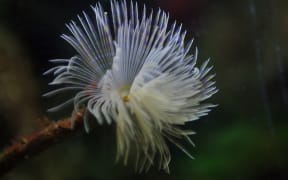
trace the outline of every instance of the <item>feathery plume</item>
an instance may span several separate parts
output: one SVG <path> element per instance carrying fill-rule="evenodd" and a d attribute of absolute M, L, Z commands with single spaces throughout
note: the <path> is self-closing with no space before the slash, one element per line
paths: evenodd
<path fill-rule="evenodd" d="M 188 44 L 184 43 L 186 31 L 183 32 L 182 27 L 174 23 L 168 26 L 169 14 L 159 9 L 157 12 L 147 12 L 145 7 L 140 15 L 137 3 L 131 2 L 128 9 L 126 1 L 117 1 L 111 0 L 111 17 L 107 14 L 99 4 L 92 8 L 95 16 L 92 20 L 84 11 L 82 16 L 78 16 L 80 25 L 73 21 L 67 25 L 71 34 L 61 36 L 77 51 L 77 55 L 67 59 L 56 59 L 51 62 L 61 64 L 51 69 L 44 74 L 52 73 L 56 76 L 51 85 L 60 84 L 65 86 L 45 94 L 45 97 L 72 90 L 76 91 L 75 96 L 48 111 L 56 111 L 69 104 L 74 102 L 74 108 L 77 112 L 83 105 L 87 107 L 87 113 L 91 113 L 100 124 L 107 123 L 116 123 L 117 153 L 117 159 L 122 158 L 126 164 L 129 156 L 135 152 L 135 166 L 138 171 L 146 170 L 157 161 L 160 168 L 169 172 L 170 153 L 166 141 L 173 143 L 189 156 L 193 158 L 190 154 L 181 144 L 178 140 L 183 138 L 193 145 L 188 135 L 195 134 L 192 130 L 182 129 L 185 124 L 207 114 L 214 105 L 201 102 L 218 92 L 212 80 L 215 75 L 209 75 L 211 68 L 207 66 L 209 60 L 205 61 L 201 67 L 196 66 L 198 52 L 197 47 L 194 54 L 190 54 L 193 39 Z M 86 117 L 84 121 L 85 129 L 89 132 L 89 125 Z"/>

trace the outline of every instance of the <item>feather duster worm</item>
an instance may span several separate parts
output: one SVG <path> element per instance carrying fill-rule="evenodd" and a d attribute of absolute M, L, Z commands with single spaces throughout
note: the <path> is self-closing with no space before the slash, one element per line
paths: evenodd
<path fill-rule="evenodd" d="M 193 145 L 189 137 L 194 131 L 182 129 L 184 124 L 207 114 L 214 105 L 201 102 L 218 92 L 212 80 L 215 75 L 208 75 L 211 69 L 208 65 L 208 60 L 199 67 L 196 66 L 198 52 L 197 47 L 194 54 L 189 53 L 193 40 L 185 45 L 184 41 L 186 33 L 175 23 L 168 25 L 169 15 L 160 9 L 156 12 L 147 12 L 145 6 L 140 15 L 137 3 L 131 2 L 128 9 L 126 1 L 117 2 L 111 0 L 111 16 L 104 12 L 100 4 L 92 7 L 95 16 L 92 20 L 84 11 L 82 16 L 78 16 L 79 23 L 71 22 L 67 26 L 71 34 L 61 36 L 77 51 L 77 55 L 69 59 L 56 59 L 51 62 L 61 64 L 51 69 L 44 74 L 53 73 L 56 77 L 50 84 L 60 84 L 65 86 L 45 94 L 49 96 L 75 89 L 77 93 L 73 97 L 62 104 L 50 109 L 50 111 L 56 111 L 68 104 L 74 102 L 74 108 L 76 112 L 84 104 L 87 108 L 87 113 L 91 113 L 99 123 L 116 123 L 117 147 L 117 159 L 123 158 L 125 163 L 133 150 L 135 153 L 135 168 L 140 171 L 147 169 L 157 161 L 160 168 L 169 172 L 170 152 L 166 141 L 170 141 L 192 158 L 178 140 L 184 138 Z M 84 119 L 85 129 L 89 131 L 88 119 Z M 108 20 L 112 21 L 111 25 Z"/>

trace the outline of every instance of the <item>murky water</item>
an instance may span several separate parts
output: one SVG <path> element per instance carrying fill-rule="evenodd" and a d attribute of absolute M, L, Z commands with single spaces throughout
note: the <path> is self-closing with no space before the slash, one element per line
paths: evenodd
<path fill-rule="evenodd" d="M 106 125 L 99 126 L 95 120 L 95 127 L 90 134 L 83 133 L 53 147 L 24 163 L 8 174 L 3 179 L 7 180 L 18 179 L 56 179 L 169 179 L 173 180 L 212 179 L 288 179 L 288 163 L 287 151 L 288 127 L 287 117 L 288 97 L 288 84 L 287 80 L 288 64 L 288 1 L 284 0 L 242 0 L 219 1 L 205 0 L 164 0 L 150 1 L 138 0 L 140 10 L 143 3 L 147 4 L 147 9 L 159 7 L 170 13 L 171 23 L 175 20 L 183 23 L 183 28 L 187 30 L 187 40 L 194 37 L 195 45 L 192 50 L 197 46 L 199 50 L 198 61 L 201 63 L 211 57 L 210 64 L 214 66 L 212 72 L 216 74 L 216 86 L 220 91 L 208 101 L 220 105 L 215 108 L 208 115 L 186 125 L 198 133 L 190 138 L 196 144 L 196 148 L 188 146 L 188 151 L 196 160 L 191 160 L 178 149 L 170 144 L 172 156 L 170 168 L 170 175 L 157 171 L 157 167 L 153 167 L 147 174 L 138 174 L 134 172 L 132 162 L 125 167 L 120 163 L 115 163 L 116 144 L 115 135 L 115 125 L 110 126 Z M 41 74 L 53 66 L 48 60 L 58 58 L 69 58 L 75 54 L 74 50 L 60 38 L 61 34 L 69 32 L 64 25 L 74 18 L 84 10 L 92 17 L 89 5 L 95 5 L 96 1 L 89 0 L 85 1 L 72 0 L 68 1 L 44 0 L 40 1 L 0 0 L 0 141 L 2 148 L 10 144 L 11 140 L 34 131 L 37 128 L 45 126 L 45 122 L 38 122 L 38 117 L 47 116 L 53 120 L 69 116 L 72 110 L 72 106 L 56 112 L 46 113 L 47 108 L 64 101 L 71 93 L 45 99 L 40 96 L 52 89 L 47 83 L 52 80 L 53 76 L 45 76 Z M 104 8 L 109 9 L 109 0 L 100 0 Z"/>

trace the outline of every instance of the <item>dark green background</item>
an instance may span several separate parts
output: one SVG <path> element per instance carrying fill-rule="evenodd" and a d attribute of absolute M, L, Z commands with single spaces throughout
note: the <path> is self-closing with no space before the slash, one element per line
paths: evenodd
<path fill-rule="evenodd" d="M 28 160 L 6 175 L 3 179 L 8 180 L 75 180 L 106 179 L 110 180 L 131 179 L 167 180 L 216 179 L 288 179 L 288 130 L 288 88 L 287 84 L 288 64 L 288 1 L 284 0 L 168 0 L 142 0 L 139 4 L 145 3 L 150 8 L 160 8 L 170 12 L 171 19 L 183 23 L 183 27 L 188 30 L 188 38 L 194 38 L 200 52 L 200 63 L 210 57 L 216 76 L 216 84 L 220 91 L 209 101 L 220 105 L 207 116 L 187 125 L 198 133 L 190 138 L 196 143 L 196 148 L 188 148 L 196 160 L 191 160 L 183 153 L 171 145 L 172 156 L 170 176 L 153 168 L 147 173 L 139 174 L 135 173 L 132 165 L 124 167 L 122 163 L 115 163 L 115 141 L 114 126 L 96 126 L 91 134 L 80 133 L 76 136 L 49 149 L 38 156 Z M 88 0 L 65 0 L 61 1 L 51 0 L 0 0 L 0 144 L 2 148 L 10 144 L 11 140 L 33 131 L 44 124 L 36 119 L 45 115 L 52 119 L 70 116 L 71 108 L 52 114 L 45 113 L 47 108 L 63 100 L 62 96 L 55 98 L 45 99 L 40 96 L 52 88 L 46 84 L 54 78 L 50 76 L 41 76 L 43 72 L 53 66 L 47 60 L 57 58 L 68 58 L 75 54 L 74 50 L 60 38 L 60 34 L 69 32 L 64 25 L 84 10 L 92 15 L 91 5 L 95 5 L 96 1 Z M 103 7 L 108 10 L 109 5 L 108 1 L 102 0 Z"/>

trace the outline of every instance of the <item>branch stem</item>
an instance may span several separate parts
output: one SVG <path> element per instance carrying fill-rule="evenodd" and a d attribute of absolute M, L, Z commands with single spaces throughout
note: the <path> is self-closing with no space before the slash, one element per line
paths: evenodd
<path fill-rule="evenodd" d="M 83 128 L 83 114 L 79 112 L 74 112 L 71 118 L 68 118 L 53 122 L 45 128 L 23 137 L 18 141 L 13 143 L 9 146 L 4 149 L 0 155 L 0 177 L 4 176 L 8 172 L 18 165 L 20 163 L 32 157 L 54 145 L 54 144 L 74 135 L 76 131 Z"/>

